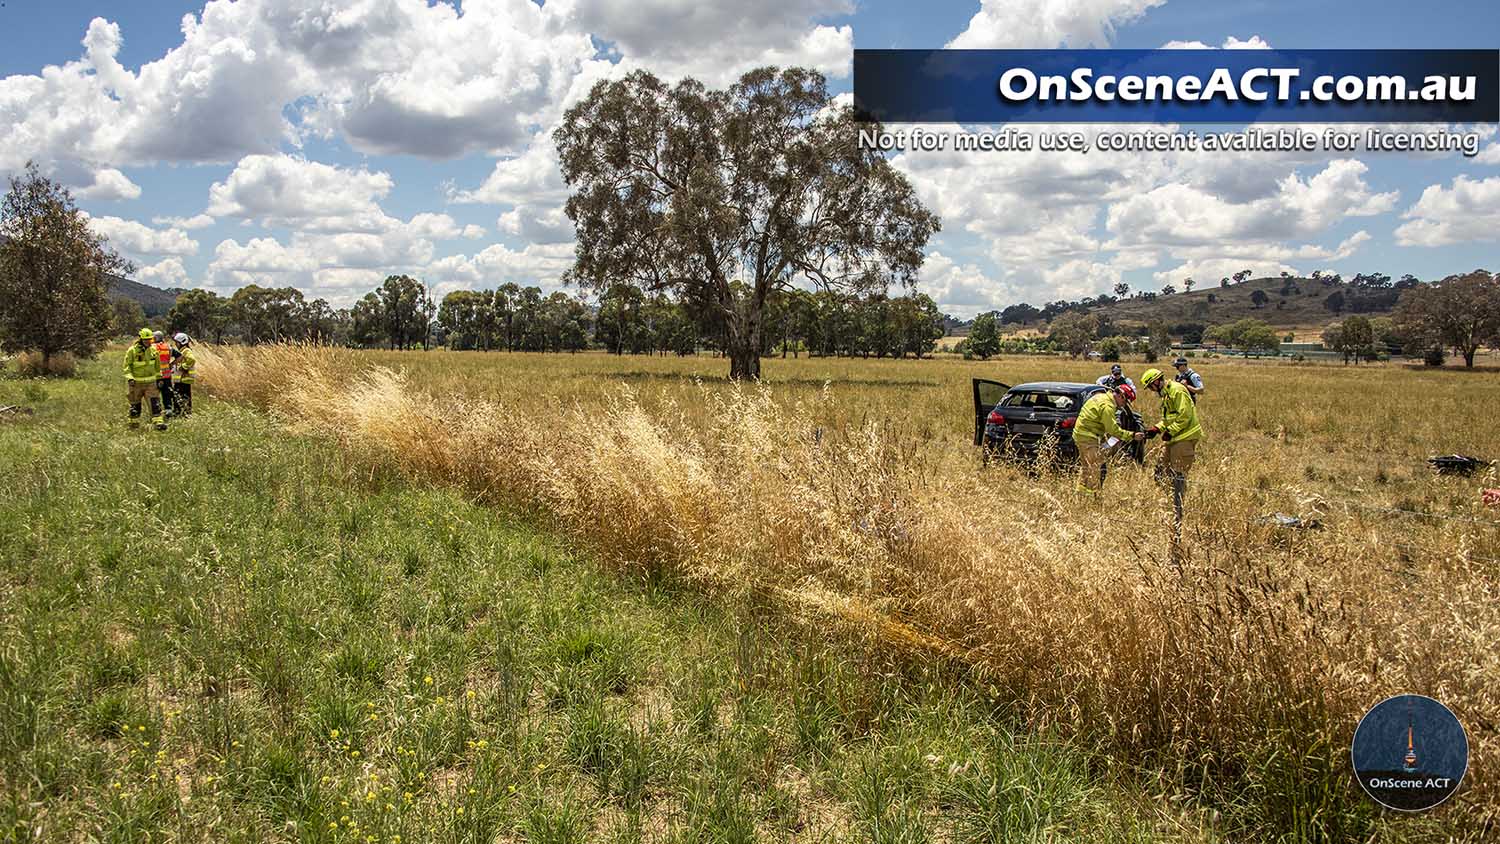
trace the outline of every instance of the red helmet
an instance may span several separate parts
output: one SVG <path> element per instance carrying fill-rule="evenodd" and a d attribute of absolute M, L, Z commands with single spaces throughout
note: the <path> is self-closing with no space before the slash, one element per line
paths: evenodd
<path fill-rule="evenodd" d="M 1136 394 L 1134 388 L 1129 384 L 1121 384 L 1115 388 L 1115 391 L 1125 396 L 1126 400 L 1133 402 L 1136 398 Z"/>

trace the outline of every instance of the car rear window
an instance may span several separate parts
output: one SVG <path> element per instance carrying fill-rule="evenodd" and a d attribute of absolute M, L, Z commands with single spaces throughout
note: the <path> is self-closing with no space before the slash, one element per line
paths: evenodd
<path fill-rule="evenodd" d="M 1041 391 L 1014 391 L 1007 394 L 1001 402 L 1001 406 L 1059 411 L 1072 411 L 1078 408 L 1078 397 L 1068 393 L 1057 393 Z"/>

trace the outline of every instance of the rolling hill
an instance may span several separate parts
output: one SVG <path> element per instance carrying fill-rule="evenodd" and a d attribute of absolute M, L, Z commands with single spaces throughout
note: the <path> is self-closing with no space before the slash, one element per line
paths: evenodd
<path fill-rule="evenodd" d="M 175 302 L 178 295 L 186 291 L 181 288 L 162 289 L 117 276 L 110 276 L 110 286 L 109 295 L 113 298 L 130 299 L 140 304 L 148 319 L 165 315 Z"/>
<path fill-rule="evenodd" d="M 1182 334 L 1181 327 L 1193 324 L 1208 326 L 1249 318 L 1260 319 L 1274 328 L 1315 336 L 1327 325 L 1353 313 L 1369 317 L 1390 316 L 1402 290 L 1396 286 L 1370 287 L 1330 278 L 1262 277 L 1222 287 L 1216 284 L 1189 292 L 1134 294 L 1124 300 L 1102 295 L 1103 305 L 1086 298 L 1083 310 L 1121 327 L 1143 327 L 1157 319 L 1167 324 L 1175 336 Z M 1009 308 L 1002 312 L 1004 334 L 1031 336 L 1047 334 L 1049 320 L 1040 317 L 1036 308 L 1024 324 L 1013 319 Z M 945 318 L 948 337 L 966 337 L 974 321 Z M 1257 291 L 1265 295 L 1263 301 L 1257 302 Z"/>
<path fill-rule="evenodd" d="M 1217 285 L 1169 295 L 1156 294 L 1154 298 L 1134 297 L 1089 309 L 1090 313 L 1109 317 L 1116 323 L 1147 323 L 1158 319 L 1170 325 L 1185 323 L 1219 324 L 1249 317 L 1261 320 L 1276 328 L 1320 326 L 1354 313 L 1369 317 L 1389 316 L 1401 292 L 1393 288 L 1366 288 L 1326 279 L 1267 277 L 1221 287 Z M 1256 303 L 1256 291 L 1266 295 L 1262 303 Z"/>

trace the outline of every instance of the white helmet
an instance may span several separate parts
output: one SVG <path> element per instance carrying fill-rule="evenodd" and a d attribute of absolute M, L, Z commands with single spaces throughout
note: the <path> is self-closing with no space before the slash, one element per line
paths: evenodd
<path fill-rule="evenodd" d="M 153 338 L 159 341 L 164 338 L 164 333 L 158 329 L 153 332 Z"/>
<path fill-rule="evenodd" d="M 174 335 L 173 339 L 180 345 L 189 345 L 189 337 L 185 333 L 179 332 Z"/>

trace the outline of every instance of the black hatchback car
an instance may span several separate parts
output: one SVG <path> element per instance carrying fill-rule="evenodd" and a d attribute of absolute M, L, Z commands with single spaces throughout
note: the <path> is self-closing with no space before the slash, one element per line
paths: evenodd
<path fill-rule="evenodd" d="M 1107 389 L 1097 384 L 1069 382 L 1034 382 L 1011 386 L 995 381 L 973 378 L 974 418 L 974 444 L 983 447 L 986 457 L 1015 457 L 1031 459 L 1047 451 L 1063 462 L 1074 462 L 1079 455 L 1072 439 L 1072 429 L 1085 400 Z M 1134 412 L 1119 411 L 1119 423 L 1127 430 L 1141 430 L 1141 419 Z M 1138 444 L 1134 444 L 1130 455 L 1138 460 L 1143 456 Z"/>
<path fill-rule="evenodd" d="M 1091 395 L 1106 390 L 1100 385 L 1069 382 L 1034 382 L 1011 386 L 995 381 L 974 378 L 975 444 L 983 447 L 987 456 L 1010 456 L 1032 458 L 1047 448 L 1062 461 L 1077 460 L 1077 451 L 1070 432 L 1084 403 Z"/>

